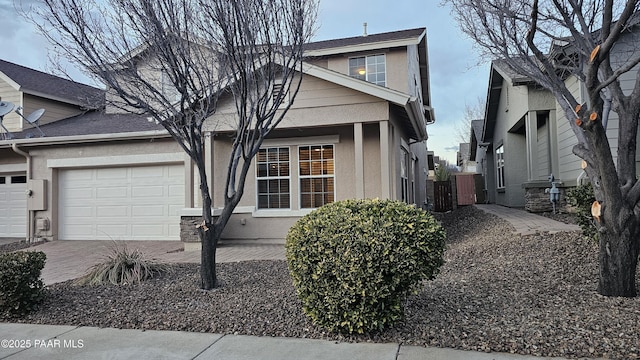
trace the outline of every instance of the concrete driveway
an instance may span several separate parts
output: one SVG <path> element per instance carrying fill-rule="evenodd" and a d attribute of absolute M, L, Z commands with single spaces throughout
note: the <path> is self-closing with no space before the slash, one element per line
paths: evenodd
<path fill-rule="evenodd" d="M 77 278 L 83 275 L 91 266 L 104 260 L 114 246 L 113 241 L 54 241 L 41 244 L 27 249 L 44 252 L 47 256 L 46 264 L 42 272 L 42 277 L 45 284 L 51 284 Z M 217 263 L 253 260 L 285 260 L 284 242 L 276 243 L 265 241 L 256 240 L 235 243 L 231 242 L 221 243 L 218 248 L 216 258 Z M 200 251 L 184 251 L 183 243 L 178 241 L 124 241 L 127 249 L 131 251 L 138 249 L 146 256 L 164 263 L 200 263 Z"/>

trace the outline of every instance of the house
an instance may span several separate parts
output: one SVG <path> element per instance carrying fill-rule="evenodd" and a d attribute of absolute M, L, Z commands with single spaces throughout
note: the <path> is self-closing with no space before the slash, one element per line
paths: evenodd
<path fill-rule="evenodd" d="M 427 151 L 427 125 L 435 120 L 430 98 L 426 29 L 421 28 L 325 41 L 307 44 L 300 91 L 285 118 L 264 142 L 263 148 L 253 162 L 242 199 L 223 234 L 224 239 L 284 238 L 290 226 L 301 216 L 326 203 L 349 198 L 383 198 L 396 199 L 421 206 L 426 201 Z M 13 140 L 0 140 L 0 153 L 20 163 L 32 194 L 24 233 L 30 238 L 43 238 L 52 240 L 97 239 L 197 241 L 193 226 L 200 216 L 198 180 L 190 160 L 163 129 L 139 116 L 111 112 L 107 106 L 107 110 L 94 110 L 41 125 L 45 137 L 29 137 L 17 128 Z M 205 122 L 205 143 L 207 171 L 212 191 L 214 212 L 223 205 L 221 190 L 231 143 L 231 129 L 219 120 L 233 115 L 232 98 L 222 98 L 217 113 Z M 10 166 L 1 160 L 0 173 Z"/>
<path fill-rule="evenodd" d="M 558 153 L 558 124 L 555 98 L 550 92 L 542 88 L 528 78 L 517 73 L 502 60 L 492 61 L 491 66 L 482 141 L 486 146 L 486 176 L 487 200 L 491 203 L 512 207 L 524 207 L 532 211 L 537 211 L 526 204 L 525 199 L 535 192 L 544 194 L 544 189 L 550 187 L 548 178 L 552 172 L 557 172 L 559 155 L 566 156 L 564 152 Z M 547 197 L 540 205 L 552 206 Z"/>
<path fill-rule="evenodd" d="M 103 91 L 89 86 L 71 81 L 2 60 L 0 60 L 0 105 L 9 112 L 3 116 L 0 129 L 0 142 L 4 143 L 0 148 L 0 237 L 27 237 L 27 198 L 25 194 L 30 163 L 20 153 L 10 150 L 9 145 L 14 142 L 10 140 L 12 134 L 17 134 L 16 138 L 34 138 L 40 136 L 40 132 L 20 115 L 27 116 L 42 108 L 46 109 L 37 122 L 40 126 L 82 114 L 91 109 L 102 106 L 104 99 Z"/>
<path fill-rule="evenodd" d="M 462 173 L 476 173 L 476 164 L 475 159 L 471 159 L 471 143 L 467 142 L 467 143 L 459 143 L 459 149 L 457 153 L 457 160 L 456 164 L 459 168 Z"/>
<path fill-rule="evenodd" d="M 571 151 L 578 142 L 572 130 L 568 119 L 551 93 L 512 69 L 503 60 L 495 60 L 491 65 L 483 132 L 479 144 L 486 147 L 486 187 L 489 202 L 511 207 L 522 207 L 531 212 L 551 211 L 553 207 L 548 192 L 552 185 L 550 181 L 551 174 L 560 192 L 561 204 L 567 189 L 578 185 L 587 176 L 582 169 L 582 160 Z M 635 47 L 639 39 L 638 24 L 638 16 L 612 51 L 614 62 L 630 58 L 629 52 L 638 51 Z M 615 163 L 617 157 L 618 115 L 611 111 L 608 121 L 607 135 Z M 576 76 L 567 74 L 563 81 L 580 104 L 587 101 L 583 85 Z M 631 91 L 636 81 L 636 72 L 627 72 L 621 78 L 622 91 Z M 565 54 L 571 51 L 571 42 L 562 42 L 554 45 L 552 53 Z"/>

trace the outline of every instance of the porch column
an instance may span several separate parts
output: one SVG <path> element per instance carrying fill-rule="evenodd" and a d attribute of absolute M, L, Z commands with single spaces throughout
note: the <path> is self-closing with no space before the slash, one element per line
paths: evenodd
<path fill-rule="evenodd" d="M 354 142 L 355 164 L 355 197 L 358 199 L 364 199 L 365 195 L 364 186 L 364 158 L 363 135 L 363 123 L 354 123 Z"/>
<path fill-rule="evenodd" d="M 391 192 L 390 179 L 390 158 L 389 135 L 389 125 L 388 121 L 379 121 L 380 135 L 380 165 L 381 173 L 380 171 L 381 181 L 381 199 L 390 199 L 391 197 L 390 190 Z"/>
<path fill-rule="evenodd" d="M 537 111 L 531 111 L 527 113 L 525 121 L 526 139 L 527 164 L 528 172 L 528 181 L 536 180 L 538 177 L 539 166 L 538 161 L 537 121 Z"/>
<path fill-rule="evenodd" d="M 205 170 L 207 177 L 207 184 L 212 200 L 213 205 L 213 201 L 214 171 L 214 155 L 213 136 L 212 132 L 204 132 L 204 152 Z"/>
<path fill-rule="evenodd" d="M 184 156 L 185 183 L 184 185 L 185 195 L 185 199 L 184 203 L 186 208 L 194 208 L 194 195 L 193 191 L 194 187 L 194 165 L 189 155 L 185 153 Z"/>
<path fill-rule="evenodd" d="M 550 111 L 548 117 L 548 124 L 547 122 L 549 138 L 548 143 L 549 159 L 550 163 L 549 167 L 552 174 L 554 174 L 557 178 L 561 178 L 561 174 L 559 170 L 559 166 L 558 131 L 557 124 L 556 111 Z"/>

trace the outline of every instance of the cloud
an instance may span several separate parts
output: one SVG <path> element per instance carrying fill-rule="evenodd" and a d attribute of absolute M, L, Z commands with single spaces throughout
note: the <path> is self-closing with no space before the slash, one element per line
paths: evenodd
<path fill-rule="evenodd" d="M 455 152 L 459 151 L 459 146 L 448 146 L 450 147 L 446 147 L 443 149 L 447 152 Z"/>

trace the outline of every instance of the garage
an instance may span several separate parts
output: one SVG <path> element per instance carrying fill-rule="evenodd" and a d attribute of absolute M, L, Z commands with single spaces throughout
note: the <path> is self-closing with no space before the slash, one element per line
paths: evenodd
<path fill-rule="evenodd" d="M 154 165 L 145 166 L 110 167 L 81 169 L 60 169 L 58 175 L 58 231 L 60 240 L 180 240 L 180 219 L 179 212 L 184 206 L 184 165 Z"/>
<path fill-rule="evenodd" d="M 21 238 L 26 237 L 27 221 L 27 198 L 25 194 L 26 186 L 26 175 L 22 174 L 0 174 L 0 237 Z"/>

